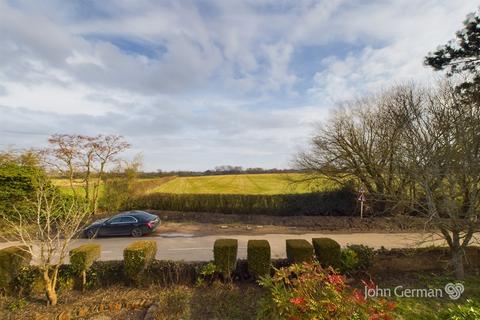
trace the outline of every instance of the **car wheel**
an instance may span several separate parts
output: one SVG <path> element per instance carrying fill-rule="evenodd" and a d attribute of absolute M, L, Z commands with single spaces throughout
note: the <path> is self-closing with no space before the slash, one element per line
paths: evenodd
<path fill-rule="evenodd" d="M 131 231 L 131 235 L 134 237 L 141 237 L 143 235 L 143 231 L 139 228 L 135 228 Z"/>
<path fill-rule="evenodd" d="M 91 239 L 95 238 L 97 234 L 96 230 L 90 229 L 88 230 L 87 230 L 86 234 L 87 238 Z"/>

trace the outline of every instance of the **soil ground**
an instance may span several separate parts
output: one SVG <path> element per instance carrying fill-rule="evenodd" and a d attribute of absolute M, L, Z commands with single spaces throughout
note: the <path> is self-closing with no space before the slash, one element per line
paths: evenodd
<path fill-rule="evenodd" d="M 325 233 L 392 233 L 433 231 L 432 227 L 427 224 L 427 220 L 423 218 L 402 216 L 394 217 L 369 217 L 362 219 L 358 217 L 318 216 L 280 216 L 258 215 L 243 215 L 211 213 L 162 211 L 148 210 L 157 215 L 162 219 L 162 227 L 161 232 L 177 232 L 194 233 L 198 235 L 239 234 L 267 234 L 286 233 L 297 234 L 310 233 L 314 231 Z"/>

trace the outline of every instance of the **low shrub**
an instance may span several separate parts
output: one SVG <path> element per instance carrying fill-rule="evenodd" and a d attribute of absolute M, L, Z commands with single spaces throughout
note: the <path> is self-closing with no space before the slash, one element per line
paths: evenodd
<path fill-rule="evenodd" d="M 121 283 L 125 283 L 127 280 L 125 276 L 124 268 L 125 266 L 123 261 L 95 261 L 92 265 L 87 272 L 87 282 L 86 287 L 89 289 L 103 288 Z"/>
<path fill-rule="evenodd" d="M 348 244 L 347 249 L 354 251 L 356 254 L 358 261 L 355 267 L 356 270 L 367 270 L 372 267 L 374 260 L 375 255 L 375 251 L 373 248 L 363 245 L 349 245 Z"/>
<path fill-rule="evenodd" d="M 197 286 L 201 286 L 205 284 L 211 284 L 213 281 L 216 274 L 217 269 L 214 263 L 210 262 L 209 263 L 202 266 L 198 269 L 196 284 Z"/>
<path fill-rule="evenodd" d="M 271 265 L 271 251 L 269 243 L 267 240 L 249 240 L 247 245 L 247 249 L 248 271 L 253 277 L 258 278 L 261 276 L 265 276 L 270 275 Z"/>
<path fill-rule="evenodd" d="M 74 272 L 82 276 L 82 280 L 82 289 L 86 286 L 86 273 L 95 260 L 99 259 L 101 252 L 101 246 L 98 244 L 86 244 L 79 247 L 73 249 L 69 252 L 70 258 L 70 263 Z"/>
<path fill-rule="evenodd" d="M 307 240 L 301 239 L 287 239 L 286 242 L 286 250 L 287 258 L 290 263 L 295 263 L 308 262 L 312 261 L 313 255 L 313 247 Z"/>
<path fill-rule="evenodd" d="M 331 266 L 335 268 L 340 267 L 341 263 L 341 247 L 335 240 L 328 238 L 313 238 L 312 241 L 316 256 L 321 265 L 325 267 Z"/>
<path fill-rule="evenodd" d="M 236 267 L 237 254 L 238 246 L 238 239 L 217 239 L 214 244 L 214 262 L 216 267 L 218 271 L 222 273 L 224 276 L 229 278 Z"/>
<path fill-rule="evenodd" d="M 28 266 L 31 260 L 31 255 L 28 251 L 27 252 L 28 248 L 24 246 L 12 246 L 0 250 L 0 288 L 8 288 L 19 272 L 23 266 Z"/>
<path fill-rule="evenodd" d="M 348 287 L 345 278 L 331 268 L 325 269 L 317 262 L 312 263 L 294 264 L 286 268 L 277 269 L 273 277 L 262 278 L 259 284 L 268 290 L 269 294 L 260 301 L 258 319 L 301 319 L 346 320 L 357 319 L 361 320 L 374 319 L 393 319 L 393 311 L 396 307 L 394 303 L 383 299 L 365 298 L 361 291 Z"/>
<path fill-rule="evenodd" d="M 124 249 L 124 262 L 125 274 L 127 278 L 136 282 L 140 279 L 141 275 L 154 259 L 157 251 L 157 246 L 156 241 L 148 240 L 141 240 L 133 243 L 128 246 Z"/>
<path fill-rule="evenodd" d="M 34 294 L 45 294 L 44 285 L 41 273 L 37 266 L 24 266 L 19 269 L 17 274 L 13 280 L 11 286 L 13 290 L 18 297 L 27 296 Z"/>
<path fill-rule="evenodd" d="M 79 247 L 73 249 L 69 252 L 70 256 L 70 263 L 75 271 L 80 272 L 87 270 L 93 263 L 96 260 L 100 257 L 101 251 L 101 246 L 98 244 L 86 244 Z"/>
<path fill-rule="evenodd" d="M 358 265 L 358 257 L 356 252 L 351 249 L 347 248 L 346 248 L 341 251 L 341 271 L 347 273 L 349 273 L 355 271 Z"/>
<path fill-rule="evenodd" d="M 145 271 L 146 278 L 148 279 L 148 284 L 153 284 L 165 286 L 176 285 L 191 285 L 195 283 L 200 267 L 206 263 L 203 262 L 191 263 L 180 261 L 175 261 L 153 260 L 152 262 Z"/>

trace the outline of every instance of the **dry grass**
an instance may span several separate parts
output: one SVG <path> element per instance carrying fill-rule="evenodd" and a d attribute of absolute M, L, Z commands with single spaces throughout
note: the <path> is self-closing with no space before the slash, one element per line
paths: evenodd
<path fill-rule="evenodd" d="M 149 307 L 153 306 L 149 313 L 156 319 L 195 319 L 199 320 L 208 319 L 250 319 L 255 318 L 257 309 L 257 302 L 264 292 L 255 284 L 238 286 L 226 285 L 217 283 L 209 287 L 198 287 L 176 286 L 170 288 L 154 286 L 146 288 L 130 288 L 122 286 L 118 286 L 82 293 L 75 291 L 63 293 L 58 305 L 54 307 L 47 307 L 41 297 L 24 299 L 10 298 L 4 297 L 0 299 L 0 319 L 35 319 L 41 316 L 48 319 L 56 317 L 63 312 L 70 312 L 74 315 L 78 315 L 78 311 L 83 309 L 98 310 L 100 305 L 107 307 L 118 305 L 124 306 L 121 310 L 110 310 L 102 312 L 89 311 L 87 315 L 80 317 L 76 316 L 75 319 L 87 319 L 93 315 L 105 314 L 115 319 L 143 319 Z M 130 303 L 131 307 L 125 307 Z"/>

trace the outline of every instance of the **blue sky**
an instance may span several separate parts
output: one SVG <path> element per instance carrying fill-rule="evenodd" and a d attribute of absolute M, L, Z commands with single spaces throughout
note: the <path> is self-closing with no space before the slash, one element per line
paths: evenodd
<path fill-rule="evenodd" d="M 146 170 L 203 170 L 226 164 L 248 167 L 289 168 L 296 153 L 307 147 L 309 138 L 328 116 L 338 103 L 406 81 L 430 82 L 439 76 L 422 65 L 422 59 L 428 52 L 452 38 L 467 14 L 477 8 L 472 1 L 393 0 L 383 1 L 244 0 L 158 1 L 139 0 L 93 1 L 54 1 L 0 0 L 0 148 L 42 147 L 52 133 L 79 133 L 86 134 L 111 133 L 122 134 L 134 146 L 125 156 L 143 153 Z"/>

